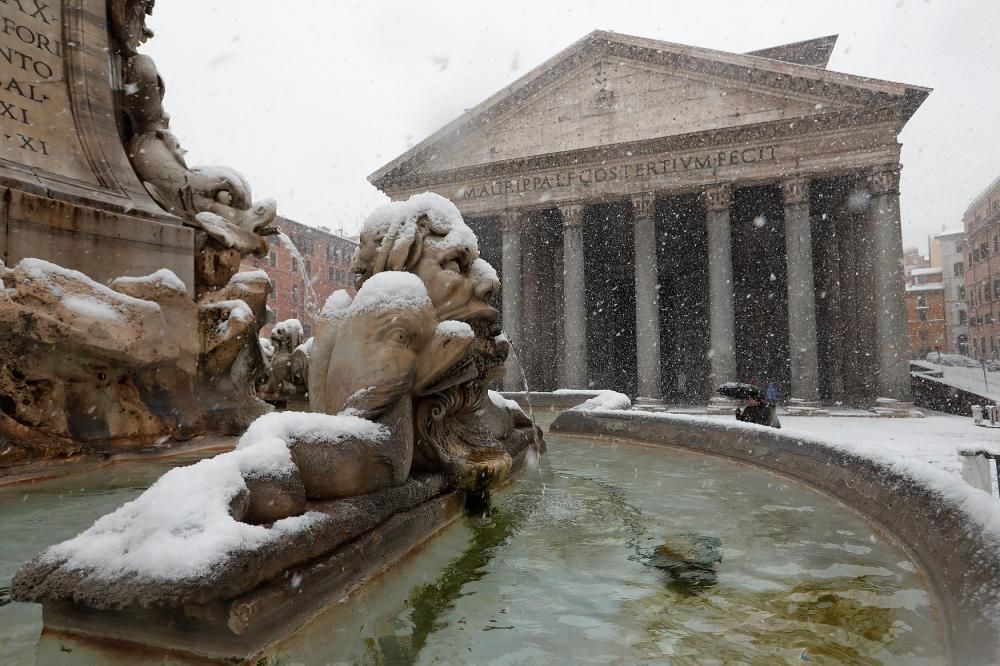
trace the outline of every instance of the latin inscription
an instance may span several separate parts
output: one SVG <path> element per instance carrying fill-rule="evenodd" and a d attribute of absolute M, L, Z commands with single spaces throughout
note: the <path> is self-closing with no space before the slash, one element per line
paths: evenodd
<path fill-rule="evenodd" d="M 0 0 L 0 156 L 9 160 L 78 178 L 91 179 L 89 169 L 82 165 L 80 145 L 70 107 L 66 83 L 62 37 L 61 3 L 56 0 Z"/>
<path fill-rule="evenodd" d="M 659 160 L 591 168 L 575 169 L 528 177 L 500 180 L 463 187 L 457 192 L 460 199 L 474 199 L 507 194 L 540 191 L 578 186 L 586 187 L 603 183 L 621 181 L 648 180 L 677 173 L 715 169 L 732 166 L 774 161 L 777 146 L 769 145 L 742 149 L 686 154 Z"/>

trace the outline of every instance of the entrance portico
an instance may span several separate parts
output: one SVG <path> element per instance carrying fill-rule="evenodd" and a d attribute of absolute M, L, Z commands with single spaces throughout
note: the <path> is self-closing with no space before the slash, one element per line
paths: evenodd
<path fill-rule="evenodd" d="M 780 61 L 781 48 L 768 50 L 769 57 L 724 53 L 596 31 L 371 176 L 371 181 L 396 199 L 430 189 L 454 200 L 481 238 L 481 254 L 501 269 L 505 330 L 532 363 L 525 376 L 532 389 L 613 388 L 650 400 L 703 402 L 720 382 L 737 380 L 776 384 L 782 397 L 870 404 L 877 396 L 908 399 L 899 206 L 899 131 L 928 93 L 927 89 L 830 72 L 824 68 L 834 39 L 815 40 L 816 62 L 802 64 L 803 43 L 796 45 L 797 63 Z M 539 323 L 559 333 L 556 344 L 537 334 Z"/>

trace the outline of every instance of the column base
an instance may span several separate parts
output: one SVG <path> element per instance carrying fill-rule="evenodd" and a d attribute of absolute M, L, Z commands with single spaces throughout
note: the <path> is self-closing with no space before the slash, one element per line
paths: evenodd
<path fill-rule="evenodd" d="M 880 417 L 889 418 L 923 418 L 925 415 L 919 410 L 915 409 L 914 403 L 901 401 L 890 398 L 878 397 L 870 411 Z"/>
<path fill-rule="evenodd" d="M 715 415 L 721 414 L 724 415 L 734 415 L 736 409 L 740 407 L 740 403 L 732 399 L 719 396 L 710 398 L 705 412 L 706 414 Z"/>
<path fill-rule="evenodd" d="M 662 399 L 657 398 L 637 397 L 633 403 L 633 409 L 645 411 L 658 412 L 666 411 L 667 408 Z"/>
<path fill-rule="evenodd" d="M 797 398 L 790 398 L 784 407 L 785 414 L 792 416 L 830 416 L 830 411 L 821 405 L 820 401 Z"/>

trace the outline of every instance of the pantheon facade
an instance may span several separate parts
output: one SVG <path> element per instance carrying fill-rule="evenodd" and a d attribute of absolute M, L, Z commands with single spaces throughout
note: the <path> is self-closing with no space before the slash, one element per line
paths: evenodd
<path fill-rule="evenodd" d="M 480 239 L 480 251 L 501 274 L 503 323 L 530 389 L 609 388 L 654 401 L 703 404 L 723 381 L 774 383 L 781 397 L 869 406 L 878 396 L 907 400 L 909 388 L 899 197 L 900 131 L 930 92 L 927 88 L 834 72 L 825 68 L 837 37 L 826 37 L 742 55 L 598 31 L 581 39 L 371 175 L 368 180 L 395 200 L 429 189 L 454 201 Z"/>

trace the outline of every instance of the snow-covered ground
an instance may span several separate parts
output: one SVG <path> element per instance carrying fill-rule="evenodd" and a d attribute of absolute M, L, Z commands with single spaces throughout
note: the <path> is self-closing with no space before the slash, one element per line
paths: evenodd
<path fill-rule="evenodd" d="M 975 426 L 971 418 L 927 410 L 923 410 L 926 415 L 923 419 L 901 418 L 802 417 L 781 415 L 782 433 L 817 439 L 869 457 L 898 463 L 917 472 L 917 476 L 934 476 L 933 470 L 944 471 L 958 479 L 962 479 L 962 461 L 958 454 L 959 449 L 986 449 L 997 450 L 1000 446 L 1000 429 Z M 736 421 L 730 415 L 704 417 L 717 419 Z"/>

